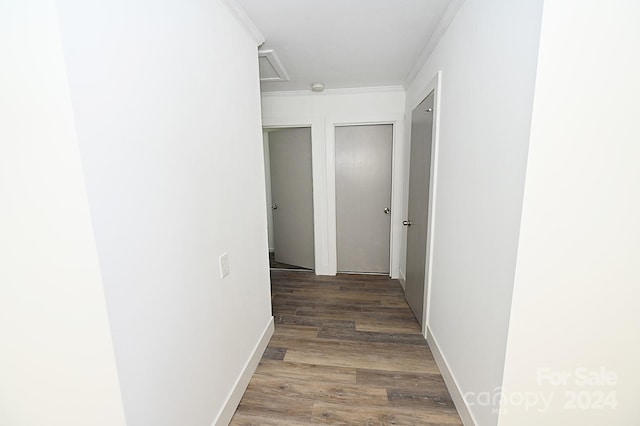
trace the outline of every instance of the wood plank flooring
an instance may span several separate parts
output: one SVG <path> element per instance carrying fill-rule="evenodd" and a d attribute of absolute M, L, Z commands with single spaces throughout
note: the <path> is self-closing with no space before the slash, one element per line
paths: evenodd
<path fill-rule="evenodd" d="M 269 252 L 269 256 L 270 268 L 273 269 L 281 269 L 296 270 L 309 271 L 309 269 L 294 265 L 287 264 L 278 262 L 275 259 L 275 253 L 273 252 Z"/>
<path fill-rule="evenodd" d="M 458 425 L 462 424 L 418 324 L 405 301 L 402 289 L 398 282 L 382 276 L 341 274 L 336 277 L 317 276 L 310 272 L 272 271 L 272 297 L 275 332 L 232 420 L 231 425 L 314 425 L 329 424 L 352 425 Z"/>

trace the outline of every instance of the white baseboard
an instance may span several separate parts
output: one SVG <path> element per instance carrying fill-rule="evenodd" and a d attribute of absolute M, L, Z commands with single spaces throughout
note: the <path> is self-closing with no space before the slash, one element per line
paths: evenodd
<path fill-rule="evenodd" d="M 445 382 L 445 383 L 460 417 L 465 426 L 476 426 L 477 424 L 469 408 L 466 404 L 463 394 L 446 360 L 443 355 L 437 342 L 430 329 L 427 326 L 427 342 Z"/>
<path fill-rule="evenodd" d="M 403 289 L 406 289 L 406 278 L 402 271 L 400 269 L 399 274 L 399 278 L 398 278 L 401 285 Z"/>
<path fill-rule="evenodd" d="M 256 345 L 250 357 L 245 365 L 232 390 L 228 396 L 222 409 L 213 423 L 213 426 L 227 426 L 230 422 L 254 373 L 269 342 L 274 332 L 274 318 L 271 317 L 262 335 Z"/>

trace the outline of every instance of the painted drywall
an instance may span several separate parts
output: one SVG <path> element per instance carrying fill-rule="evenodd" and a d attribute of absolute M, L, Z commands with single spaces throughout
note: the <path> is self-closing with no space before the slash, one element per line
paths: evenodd
<path fill-rule="evenodd" d="M 16 426 L 39 425 L 124 425 L 125 421 L 98 261 L 64 65 L 55 2 L 46 0 L 0 2 L 0 50 L 3 58 L 0 72 L 0 281 L 0 424 Z"/>
<path fill-rule="evenodd" d="M 322 93 L 314 93 L 310 91 L 296 92 L 275 92 L 262 94 L 263 124 L 271 127 L 312 126 L 312 163 L 313 172 L 316 273 L 322 275 L 335 275 L 337 270 L 336 237 L 335 183 L 335 126 L 343 124 L 374 123 L 394 123 L 394 179 L 392 193 L 391 274 L 394 278 L 398 277 L 400 258 L 401 213 L 403 194 L 402 176 L 400 160 L 403 156 L 404 113 L 405 103 L 404 90 L 399 87 L 386 88 L 343 90 L 328 90 Z"/>
<path fill-rule="evenodd" d="M 636 53 L 640 40 L 640 5 L 629 1 L 591 2 L 545 2 L 519 246 L 504 378 L 504 395 L 500 411 L 500 425 L 640 425 L 637 397 L 640 392 L 640 314 L 638 308 L 638 286 L 640 282 L 640 167 L 639 85 L 640 61 Z"/>
<path fill-rule="evenodd" d="M 426 94 L 423 90 L 441 69 L 439 148 L 430 309 L 428 326 L 462 394 L 490 391 L 501 385 L 509 320 L 531 116 L 541 16 L 542 1 L 466 0 L 461 7 L 434 51 L 407 90 L 406 109 L 408 116 Z M 468 407 L 478 425 L 496 425 L 498 412 L 491 407 L 475 405 Z M 408 170 L 408 150 L 404 150 L 404 165 Z M 407 133 L 411 126 L 407 119 Z"/>
<path fill-rule="evenodd" d="M 261 0 L 238 0 L 266 37 L 266 41 L 262 49 L 275 49 L 289 77 L 286 81 L 265 81 L 262 86 L 264 91 L 275 91 L 309 89 L 312 81 L 321 81 L 333 89 L 401 84 L 427 39 L 437 28 L 438 22 L 451 0 L 408 0 L 396 1 L 382 0 L 315 2 L 292 0 L 265 1 Z"/>
<path fill-rule="evenodd" d="M 161 3 L 138 0 L 93 1 L 81 2 L 61 0 L 59 6 L 63 46 L 108 310 L 125 412 L 129 425 L 209 425 L 218 417 L 270 320 L 265 183 L 256 43 L 221 1 L 166 1 Z M 217 257 L 227 252 L 231 274 L 221 280 Z"/>

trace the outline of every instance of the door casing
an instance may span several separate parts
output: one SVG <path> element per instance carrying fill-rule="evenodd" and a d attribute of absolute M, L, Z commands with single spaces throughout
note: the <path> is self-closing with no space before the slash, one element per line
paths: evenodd
<path fill-rule="evenodd" d="M 319 275 L 334 275 L 330 268 L 328 240 L 326 230 L 328 221 L 326 204 L 325 200 L 327 196 L 327 179 L 322 170 L 326 165 L 325 122 L 321 116 L 313 115 L 302 115 L 293 117 L 263 117 L 263 129 L 292 128 L 306 127 L 311 129 L 312 161 L 313 208 L 315 273 Z"/>
<path fill-rule="evenodd" d="M 336 126 L 336 159 L 336 226 L 338 270 L 342 272 L 374 273 L 390 275 L 390 242 L 391 224 L 390 217 L 392 177 L 393 125 L 381 125 Z"/>
<path fill-rule="evenodd" d="M 286 128 L 270 133 L 268 138 L 272 205 L 273 236 L 275 249 L 275 260 L 280 263 L 288 264 L 310 269 L 315 269 L 315 263 L 313 233 L 314 228 L 313 219 L 313 193 L 311 143 L 311 128 Z"/>
<path fill-rule="evenodd" d="M 335 275 L 337 271 L 337 221 L 336 198 L 335 165 L 335 128 L 343 126 L 360 126 L 388 124 L 392 125 L 392 179 L 391 200 L 390 261 L 390 277 L 399 278 L 400 255 L 402 244 L 402 184 L 401 145 L 397 142 L 402 139 L 404 132 L 404 116 L 398 116 L 390 119 L 352 121 L 330 118 L 326 125 L 327 147 L 327 180 L 329 232 L 328 239 L 330 250 L 329 256 L 331 275 Z"/>
<path fill-rule="evenodd" d="M 314 218 L 315 271 L 317 275 L 335 275 L 337 271 L 336 238 L 335 182 L 335 126 L 352 125 L 393 124 L 393 132 L 391 231 L 391 278 L 399 278 L 400 261 L 403 243 L 402 239 L 403 169 L 404 156 L 402 142 L 405 138 L 404 113 L 383 111 L 379 112 L 363 112 L 355 110 L 350 112 L 340 111 L 332 115 L 317 113 L 297 115 L 263 115 L 263 129 L 298 127 L 311 127 L 312 137 L 312 162 L 313 184 Z"/>

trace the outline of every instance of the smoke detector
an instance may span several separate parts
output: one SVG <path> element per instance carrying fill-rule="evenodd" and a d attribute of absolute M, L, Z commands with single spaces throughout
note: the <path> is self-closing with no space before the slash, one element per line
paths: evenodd
<path fill-rule="evenodd" d="M 311 84 L 311 90 L 315 92 L 322 92 L 324 89 L 324 84 L 322 83 L 316 82 Z"/>

